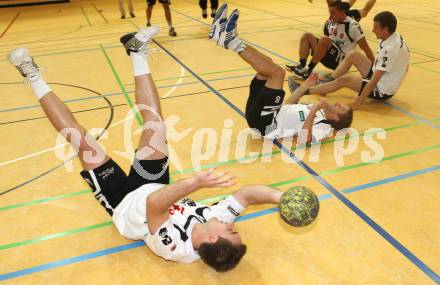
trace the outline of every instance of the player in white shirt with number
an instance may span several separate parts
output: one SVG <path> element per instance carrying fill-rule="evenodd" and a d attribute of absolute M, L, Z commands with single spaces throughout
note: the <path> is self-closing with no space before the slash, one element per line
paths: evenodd
<path fill-rule="evenodd" d="M 71 112 L 46 83 L 33 59 L 25 48 L 14 49 L 9 55 L 9 60 L 29 82 L 38 100 L 55 129 L 64 135 L 78 152 L 83 168 L 81 175 L 91 187 L 96 198 L 111 216 L 114 224 L 122 236 L 135 240 L 143 240 L 154 253 L 168 260 L 189 263 L 201 258 L 204 262 L 218 271 L 226 271 L 235 267 L 246 252 L 246 247 L 242 242 L 233 222 L 249 204 L 270 203 L 278 204 L 283 192 L 264 185 L 245 186 L 215 205 L 209 206 L 199 204 L 184 197 L 201 188 L 226 187 L 233 185 L 233 177 L 225 172 L 210 171 L 199 173 L 192 177 L 169 184 L 169 168 L 165 124 L 163 120 L 157 90 L 154 84 L 146 58 L 146 47 L 155 34 L 159 31 L 159 27 L 149 27 L 124 36 L 120 39 L 132 61 L 135 84 L 135 96 L 144 124 L 138 147 L 128 176 L 104 151 L 94 138 L 76 121 Z"/>
<path fill-rule="evenodd" d="M 335 70 L 346 55 L 349 52 L 355 49 L 357 44 L 363 50 L 366 56 L 372 60 L 374 59 L 373 53 L 366 40 L 363 32 L 358 22 L 347 15 L 346 4 L 340 1 L 336 1 L 328 4 L 330 18 L 324 23 L 324 35 L 320 38 L 315 37 L 312 33 L 304 33 L 301 38 L 299 52 L 299 65 L 286 65 L 286 69 L 294 73 L 302 79 L 306 79 L 312 72 L 316 65 L 320 62 L 329 69 Z M 310 63 L 306 66 L 308 56 L 313 55 Z"/>
<path fill-rule="evenodd" d="M 314 86 L 309 89 L 309 94 L 325 94 L 333 92 L 341 88 L 346 87 L 358 92 L 359 96 L 351 105 L 353 109 L 357 109 L 367 97 L 377 100 L 387 100 L 395 95 L 402 83 L 408 71 L 410 54 L 406 43 L 400 35 L 396 32 L 397 20 L 391 12 L 386 11 L 378 14 L 374 17 L 374 26 L 373 31 L 381 41 L 377 53 L 376 58 L 373 62 L 358 52 L 350 52 L 337 69 L 333 72 L 331 80 L 332 81 Z M 352 75 L 347 73 L 353 65 L 357 68 L 362 77 Z"/>

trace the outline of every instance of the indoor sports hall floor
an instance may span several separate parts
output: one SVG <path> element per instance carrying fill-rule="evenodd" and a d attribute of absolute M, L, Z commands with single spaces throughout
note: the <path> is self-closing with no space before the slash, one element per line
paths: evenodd
<path fill-rule="evenodd" d="M 169 37 L 161 6 L 156 5 L 152 21 L 163 28 L 152 47 L 158 49 L 150 63 L 159 92 L 165 117 L 177 116 L 176 133 L 192 128 L 179 142 L 170 138 L 169 142 L 181 164 L 171 166 L 173 180 L 194 174 L 198 158 L 191 158 L 191 150 L 203 147 L 202 168 L 217 166 L 235 173 L 237 185 L 229 189 L 203 189 L 192 196 L 195 200 L 210 203 L 246 184 L 263 183 L 285 190 L 295 185 L 305 185 L 314 190 L 322 202 L 319 217 L 312 225 L 302 229 L 295 229 L 283 223 L 273 205 L 250 207 L 236 225 L 249 249 L 247 254 L 237 268 L 227 274 L 216 273 L 200 262 L 189 265 L 167 262 L 154 255 L 143 245 L 120 236 L 79 175 L 80 165 L 76 158 L 66 168 L 55 152 L 67 153 L 67 148 L 56 148 L 56 134 L 37 102 L 29 86 L 23 85 L 21 76 L 5 59 L 8 51 L 23 45 L 30 50 L 39 66 L 46 69 L 44 76 L 54 90 L 67 104 L 86 128 L 107 128 L 109 137 L 99 139 L 113 158 L 127 171 L 130 161 L 121 154 L 125 152 L 124 130 L 126 122 L 132 122 L 134 131 L 140 125 L 129 110 L 134 101 L 134 88 L 130 62 L 119 42 L 119 36 L 145 25 L 145 1 L 135 1 L 136 18 L 120 20 L 116 1 L 75 1 L 65 4 L 0 9 L 0 178 L 0 279 L 5 284 L 410 284 L 432 284 L 440 282 L 440 103 L 438 91 L 440 87 L 440 2 L 424 0 L 378 0 L 370 15 L 360 22 L 374 52 L 379 44 L 371 31 L 373 17 L 378 11 L 389 10 L 397 14 L 399 31 L 407 41 L 411 51 L 411 64 L 407 78 L 397 95 L 386 103 L 369 102 L 356 112 L 353 127 L 360 132 L 358 149 L 344 157 L 344 166 L 336 164 L 334 152 L 341 153 L 341 141 L 328 140 L 321 147 L 318 162 L 311 161 L 308 149 L 301 162 L 295 163 L 302 153 L 289 157 L 288 142 L 283 141 L 284 149 L 275 146 L 262 151 L 262 141 L 249 138 L 243 155 L 243 142 L 237 145 L 238 133 L 247 126 L 242 114 L 248 94 L 248 85 L 254 72 L 232 52 L 221 49 L 207 39 L 210 19 L 202 19 L 196 0 L 175 0 L 171 6 L 178 38 Z M 240 8 L 239 31 L 243 39 L 282 65 L 297 60 L 298 43 L 302 32 L 309 31 L 319 34 L 328 15 L 325 0 L 316 0 L 312 5 L 305 0 L 229 1 L 230 10 Z M 372 137 L 383 149 L 383 159 L 372 163 L 365 160 L 365 152 L 372 149 L 364 140 Z M 354 92 L 342 90 L 327 96 L 328 101 L 346 103 L 356 98 Z M 219 143 L 224 129 L 232 129 L 231 145 Z M 218 138 L 217 144 L 206 147 L 207 134 Z M 309 96 L 302 101 L 317 101 L 319 97 Z M 212 128 L 203 138 L 203 128 Z M 363 6 L 365 0 L 359 0 L 355 7 Z"/>

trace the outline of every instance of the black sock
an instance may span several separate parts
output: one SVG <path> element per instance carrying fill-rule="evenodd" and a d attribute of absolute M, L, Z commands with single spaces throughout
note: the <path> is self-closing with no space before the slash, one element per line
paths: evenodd
<path fill-rule="evenodd" d="M 300 59 L 300 65 L 301 67 L 305 67 L 306 65 L 306 61 L 307 63 L 306 59 Z"/>
<path fill-rule="evenodd" d="M 308 70 L 309 74 L 311 74 L 316 65 L 317 64 L 311 61 L 308 66 Z"/>

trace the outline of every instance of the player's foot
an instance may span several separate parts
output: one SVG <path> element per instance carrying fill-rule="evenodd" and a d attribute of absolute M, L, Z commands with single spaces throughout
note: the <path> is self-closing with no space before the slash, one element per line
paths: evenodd
<path fill-rule="evenodd" d="M 301 65 L 298 63 L 294 63 L 290 65 L 285 65 L 285 69 L 288 71 L 293 73 L 293 69 Z"/>
<path fill-rule="evenodd" d="M 214 42 L 218 42 L 220 35 L 225 29 L 226 24 L 227 20 L 227 13 L 228 7 L 227 3 L 223 3 L 219 8 L 214 16 L 213 23 L 212 23 L 209 35 L 209 39 L 216 41 Z"/>
<path fill-rule="evenodd" d="M 149 27 L 151 26 L 151 23 L 149 22 L 147 22 L 146 26 Z"/>
<path fill-rule="evenodd" d="M 299 77 L 304 80 L 308 78 L 309 74 L 308 68 L 306 67 L 302 67 L 299 65 L 295 67 L 294 67 L 292 71 Z"/>
<path fill-rule="evenodd" d="M 128 55 L 132 52 L 139 53 L 146 53 L 146 48 L 148 44 L 152 39 L 160 30 L 160 26 L 152 26 L 147 28 L 141 28 L 138 32 L 134 33 L 127 34 L 121 37 L 120 41 L 123 45 Z"/>
<path fill-rule="evenodd" d="M 288 76 L 288 86 L 291 93 L 292 93 L 298 89 L 301 85 L 301 84 L 295 81 L 295 77 L 293 76 Z M 310 94 L 308 90 L 302 95 L 308 95 Z"/>
<path fill-rule="evenodd" d="M 125 19 L 127 17 L 125 15 L 121 15 L 121 19 Z"/>
<path fill-rule="evenodd" d="M 169 30 L 169 35 L 174 37 L 178 35 L 177 34 L 174 28 L 175 27 L 171 27 Z"/>
<path fill-rule="evenodd" d="M 336 79 L 330 75 L 328 75 L 322 78 L 320 78 L 316 81 L 316 85 L 323 84 L 330 82 Z"/>
<path fill-rule="evenodd" d="M 214 10 L 211 10 L 211 18 L 214 18 L 216 14 L 216 10 L 212 9 Z"/>
<path fill-rule="evenodd" d="M 206 19 L 208 15 L 207 12 L 206 8 L 205 10 L 202 10 L 202 17 Z"/>
<path fill-rule="evenodd" d="M 227 22 L 225 27 L 224 32 L 221 33 L 217 44 L 227 49 L 229 48 L 229 44 L 233 41 L 238 38 L 237 29 L 237 24 L 239 16 L 239 10 L 235 9 L 230 15 Z"/>
<path fill-rule="evenodd" d="M 302 85 L 301 84 L 295 81 L 295 80 L 294 76 L 288 76 L 288 85 L 289 89 L 291 92 L 292 93 L 298 88 Z"/>
<path fill-rule="evenodd" d="M 29 52 L 26 48 L 18 48 L 8 53 L 8 58 L 9 62 L 15 66 L 22 76 L 26 78 L 30 81 L 37 80 L 40 76 L 40 69 L 35 63 Z"/>
<path fill-rule="evenodd" d="M 136 15 L 132 12 L 130 12 L 130 15 L 133 19 L 135 16 Z"/>

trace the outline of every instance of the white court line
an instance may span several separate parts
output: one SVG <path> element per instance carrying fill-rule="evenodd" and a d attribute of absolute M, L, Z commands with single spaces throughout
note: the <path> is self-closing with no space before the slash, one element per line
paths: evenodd
<path fill-rule="evenodd" d="M 69 144 L 68 142 L 66 143 L 37 152 L 11 160 L 3 162 L 0 163 L 0 167 L 16 162 L 43 154 L 54 150 L 60 148 L 64 147 Z M 183 81 L 185 73 L 185 70 L 182 66 L 179 78 L 176 83 L 174 87 L 167 92 L 162 98 L 166 98 L 167 97 L 174 92 L 181 83 Z M 125 118 L 124 119 L 113 124 L 108 128 L 110 128 L 114 127 L 132 118 L 135 115 L 130 115 Z M 96 133 L 92 133 L 92 135 L 96 135 L 99 131 L 94 132 Z"/>
<path fill-rule="evenodd" d="M 56 149 L 64 147 L 69 144 L 68 142 L 66 143 L 37 152 L 24 156 L 11 160 L 0 163 L 0 167 L 3 166 L 16 162 L 29 158 L 40 155 L 41 154 L 49 152 Z M 109 128 L 116 126 L 132 118 L 135 115 L 130 115 L 128 116 L 122 120 L 115 123 L 111 125 L 110 126 Z M 95 135 L 99 133 L 101 131 L 97 131 L 93 133 L 91 134 L 94 135 Z"/>
<path fill-rule="evenodd" d="M 160 98 L 165 98 L 167 97 L 174 92 L 181 83 L 183 81 L 185 73 L 185 69 L 182 67 L 181 66 L 181 70 L 179 78 L 174 87 L 171 89 L 163 96 Z"/>

